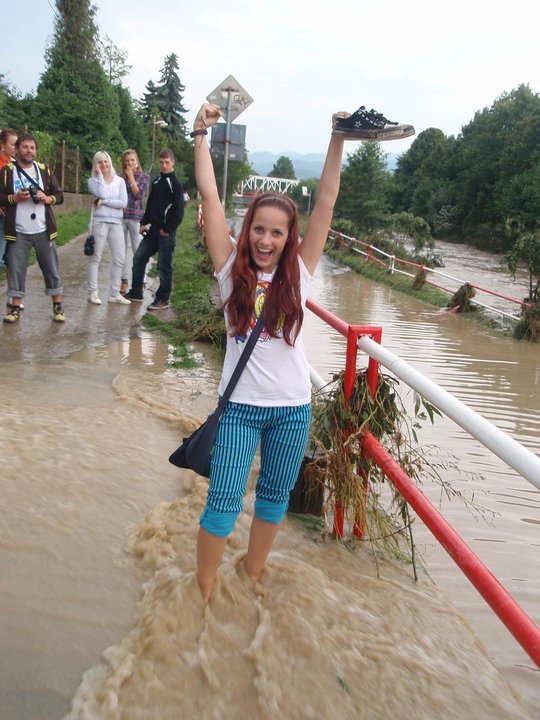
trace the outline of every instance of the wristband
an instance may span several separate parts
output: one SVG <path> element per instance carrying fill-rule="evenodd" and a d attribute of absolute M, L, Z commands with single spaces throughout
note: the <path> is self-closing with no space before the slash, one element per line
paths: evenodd
<path fill-rule="evenodd" d="M 199 129 L 195 130 L 190 133 L 190 137 L 193 138 L 200 135 L 207 135 L 208 133 L 207 129 L 205 128 L 201 129 Z"/>

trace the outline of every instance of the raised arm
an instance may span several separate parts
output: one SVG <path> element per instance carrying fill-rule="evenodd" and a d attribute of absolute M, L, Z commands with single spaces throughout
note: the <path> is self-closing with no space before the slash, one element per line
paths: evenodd
<path fill-rule="evenodd" d="M 309 219 L 307 227 L 300 246 L 300 253 L 308 271 L 313 274 L 324 248 L 327 238 L 339 189 L 344 138 L 332 135 L 330 141 L 326 158 L 317 191 L 314 209 Z M 348 116 L 350 113 L 335 113 L 332 119 L 332 126 L 334 126 L 338 116 Z"/>
<path fill-rule="evenodd" d="M 206 135 L 197 133 L 211 127 L 217 123 L 222 114 L 218 106 L 211 104 L 203 104 L 194 121 L 194 130 L 196 134 L 194 140 L 195 173 L 197 186 L 202 199 L 202 205 L 205 236 L 209 254 L 216 271 L 220 271 L 227 261 L 233 249 L 227 226 L 226 216 L 220 200 L 215 176 Z"/>

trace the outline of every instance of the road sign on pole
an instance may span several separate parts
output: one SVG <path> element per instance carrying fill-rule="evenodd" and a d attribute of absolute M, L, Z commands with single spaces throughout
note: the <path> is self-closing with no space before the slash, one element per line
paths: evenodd
<path fill-rule="evenodd" d="M 218 105 L 221 109 L 225 111 L 225 119 L 226 123 L 225 134 L 224 160 L 223 175 L 222 196 L 221 200 L 224 208 L 226 201 L 227 178 L 229 154 L 230 132 L 232 120 L 245 110 L 253 101 L 247 92 L 233 76 L 231 74 L 207 96 L 208 102 Z"/>
<path fill-rule="evenodd" d="M 231 122 L 251 104 L 253 100 L 247 92 L 233 76 L 230 75 L 207 96 L 208 102 L 218 105 L 223 111 L 227 110 L 229 93 L 231 97 L 230 112 L 230 120 Z"/>

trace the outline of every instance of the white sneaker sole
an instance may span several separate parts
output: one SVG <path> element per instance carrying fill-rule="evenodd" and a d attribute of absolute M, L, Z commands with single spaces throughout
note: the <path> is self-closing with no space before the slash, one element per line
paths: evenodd
<path fill-rule="evenodd" d="M 383 141 L 407 138 L 415 134 L 415 128 L 411 125 L 399 125 L 395 126 L 388 126 L 384 128 L 374 129 L 365 129 L 361 128 L 357 129 L 346 128 L 342 129 L 336 128 L 332 131 L 332 135 L 343 137 L 345 140 L 362 141 Z"/>

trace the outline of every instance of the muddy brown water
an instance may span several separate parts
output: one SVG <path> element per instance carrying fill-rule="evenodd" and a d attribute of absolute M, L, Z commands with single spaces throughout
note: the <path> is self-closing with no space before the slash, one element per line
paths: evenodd
<path fill-rule="evenodd" d="M 199 369 L 184 372 L 170 366 L 171 350 L 141 324 L 144 306 L 88 306 L 86 299 L 81 239 L 61 249 L 67 319 L 65 326 L 53 324 L 37 268 L 30 269 L 27 305 L 19 325 L 0 327 L 1 427 L 5 460 L 1 471 L 0 592 L 0 716 L 6 720 L 56 720 L 60 718 L 320 718 L 333 717 L 390 718 L 401 712 L 417 718 L 540 718 L 538 670 L 418 522 L 415 533 L 426 557 L 427 570 L 415 585 L 408 570 L 383 562 L 379 578 L 369 551 L 360 546 L 354 553 L 332 542 L 318 543 L 316 532 L 287 519 L 260 586 L 252 591 L 241 570 L 251 511 L 251 495 L 230 541 L 213 603 L 204 615 L 193 578 L 197 519 L 204 503 L 205 481 L 169 465 L 166 458 L 182 433 L 191 430 L 214 404 L 219 368 L 203 347 Z M 350 322 L 383 325 L 383 344 L 537 453 L 540 435 L 539 348 L 513 341 L 457 316 L 445 316 L 323 260 L 312 292 L 315 300 Z M 445 420 L 423 429 L 420 442 L 435 446 L 448 467 L 448 478 L 462 493 L 474 493 L 493 514 L 490 523 L 472 516 L 462 503 L 441 501 L 442 512 L 532 617 L 539 622 L 540 596 L 538 556 L 540 509 L 538 492 Z M 310 362 L 326 377 L 343 366 L 344 340 L 309 316 L 305 326 Z M 105 297 L 107 268 L 102 268 L 101 285 Z M 437 489 L 425 487 L 426 493 L 438 501 Z"/>

